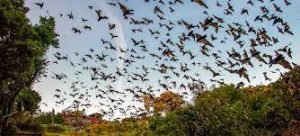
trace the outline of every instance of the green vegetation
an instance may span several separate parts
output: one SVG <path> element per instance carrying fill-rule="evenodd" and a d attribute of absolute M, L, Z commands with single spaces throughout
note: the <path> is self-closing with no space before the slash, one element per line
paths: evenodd
<path fill-rule="evenodd" d="M 300 114 L 299 109 L 298 86 L 290 87 L 290 84 L 294 82 L 298 83 L 300 75 L 300 67 L 296 67 L 293 71 L 287 73 L 280 79 L 276 82 L 266 85 L 242 88 L 237 88 L 233 85 L 224 85 L 211 90 L 206 91 L 201 94 L 199 94 L 192 105 L 183 105 L 172 109 L 166 108 L 179 102 L 177 100 L 169 101 L 168 106 L 159 104 L 163 97 L 164 98 L 169 99 L 165 96 L 176 95 L 170 92 L 162 94 L 160 97 L 153 97 L 145 96 L 144 98 L 145 106 L 154 107 L 154 111 L 165 111 L 166 115 L 155 113 L 151 116 L 145 116 L 138 118 L 127 118 L 120 121 L 104 121 L 96 125 L 89 125 L 83 134 L 108 135 L 123 135 L 127 136 L 138 135 L 147 135 L 164 136 L 168 135 L 172 136 L 197 135 L 294 135 L 300 129 L 299 116 Z M 160 109 L 162 110 L 155 110 L 155 108 Z M 69 134 L 73 131 L 69 130 Z M 292 91 L 291 89 L 297 89 Z M 154 102 L 150 100 L 156 100 Z"/>
<path fill-rule="evenodd" d="M 34 120 L 40 124 L 51 124 L 52 122 L 52 113 L 50 112 L 46 112 L 48 113 L 41 113 L 37 116 L 39 117 L 34 118 L 36 119 Z M 61 113 L 56 113 L 58 114 L 55 114 L 54 118 L 54 122 L 52 123 L 57 124 L 63 124 L 64 122 L 63 115 Z"/>
<path fill-rule="evenodd" d="M 145 119 L 141 119 L 125 118 L 127 119 L 123 119 L 121 122 L 119 121 L 106 122 L 106 123 L 91 127 L 91 131 L 89 132 L 96 132 L 96 134 L 101 135 L 122 135 L 126 136 L 139 135 L 146 135 L 150 133 L 148 127 L 148 121 Z"/>
<path fill-rule="evenodd" d="M 24 89 L 20 91 L 17 96 L 15 100 L 17 104 L 18 105 L 16 105 L 19 110 L 21 109 L 19 108 L 25 108 L 22 110 L 30 111 L 28 112 L 35 113 L 36 109 L 38 109 L 40 101 L 41 101 L 41 97 L 40 96 L 36 91 L 28 89 Z"/>
<path fill-rule="evenodd" d="M 140 135 L 153 135 L 157 136 L 174 135 L 261 135 L 292 135 L 292 133 L 297 133 L 300 127 L 299 118 L 300 113 L 299 108 L 300 103 L 299 98 L 299 86 L 289 86 L 294 83 L 298 83 L 300 75 L 299 66 L 292 71 L 285 74 L 276 82 L 267 85 L 263 85 L 252 87 L 238 88 L 233 85 L 224 85 L 211 90 L 205 91 L 197 96 L 193 104 L 186 104 L 184 105 L 180 96 L 170 91 L 162 94 L 158 97 L 144 96 L 145 107 L 154 109 L 152 115 L 150 110 L 148 110 L 148 115 L 143 114 L 138 118 L 126 118 L 120 121 L 108 121 L 101 119 L 99 123 L 94 124 L 88 123 L 84 125 L 83 129 L 75 131 L 73 127 L 69 125 L 64 118 L 63 114 L 59 113 L 54 116 L 54 125 L 51 124 L 51 113 L 42 113 L 38 116 L 33 118 L 30 112 L 23 114 L 16 119 L 17 128 L 23 130 L 29 130 L 33 132 L 39 132 L 43 131 L 44 134 L 53 135 L 59 134 L 64 135 L 71 135 L 76 133 L 83 135 L 123 135 L 127 136 Z M 87 116 L 83 114 L 79 116 Z"/>
<path fill-rule="evenodd" d="M 36 132 L 42 132 L 43 128 L 42 127 L 39 123 L 34 120 L 31 114 L 32 113 L 27 112 L 26 113 L 18 114 L 18 115 L 14 117 L 13 123 L 10 124 L 17 127 L 15 128 L 19 131 Z"/>
<path fill-rule="evenodd" d="M 1 0 L 0 3 L 0 64 L 0 107 L 1 127 L 0 131 L 2 135 L 7 135 L 4 133 L 11 133 L 9 128 L 13 128 L 15 127 L 10 127 L 14 121 L 10 121 L 10 117 L 21 111 L 15 109 L 16 98 L 18 97 L 29 98 L 22 91 L 26 91 L 31 90 L 31 87 L 35 80 L 43 72 L 44 64 L 44 56 L 47 50 L 51 46 L 58 46 L 58 41 L 56 38 L 57 34 L 54 32 L 55 24 L 54 18 L 40 18 L 40 25 L 32 25 L 27 18 L 26 15 L 28 8 L 24 7 L 24 0 Z M 30 111 L 35 111 L 37 100 L 31 101 L 27 99 L 24 103 L 25 109 L 29 108 Z M 27 107 L 32 104 L 33 107 Z"/>
<path fill-rule="evenodd" d="M 293 71 L 286 74 L 283 78 L 276 82 L 266 86 L 262 86 L 250 87 L 239 89 L 232 85 L 225 85 L 206 92 L 198 96 L 194 105 L 185 107 L 179 110 L 168 112 L 166 116 L 155 116 L 150 119 L 150 130 L 156 135 L 281 135 L 288 129 L 288 125 L 291 120 L 299 120 L 299 99 L 296 99 L 296 95 L 299 90 L 294 90 L 295 93 L 290 93 L 290 89 L 289 84 L 292 82 L 300 83 L 298 81 L 300 76 L 299 67 Z M 298 86 L 291 89 L 299 88 Z M 286 81 L 288 77 L 289 82 Z"/>
<path fill-rule="evenodd" d="M 100 123 L 90 124 L 86 124 L 82 123 L 83 129 L 78 133 L 85 133 L 99 135 L 147 135 L 164 136 L 168 135 L 172 136 L 197 135 L 290 135 L 300 129 L 300 90 L 300 67 L 297 67 L 293 70 L 285 74 L 278 81 L 268 85 L 242 88 L 238 88 L 234 85 L 224 85 L 211 90 L 208 90 L 198 95 L 193 104 L 184 106 L 182 98 L 178 95 L 169 91 L 161 94 L 159 97 L 149 96 L 144 97 L 145 108 L 147 112 L 138 118 L 127 118 L 120 121 L 106 121 L 102 119 Z M 0 129 L 1 135 L 8 135 L 20 131 L 41 132 L 54 134 L 57 133 L 72 134 L 74 131 L 73 127 L 79 124 L 67 123 L 62 114 L 56 114 L 54 118 L 54 124 L 52 124 L 52 117 L 51 113 L 43 113 L 36 116 L 35 113 L 41 98 L 31 87 L 34 82 L 43 72 L 45 65 L 44 55 L 50 46 L 58 47 L 57 34 L 54 32 L 55 24 L 54 18 L 41 18 L 39 25 L 32 25 L 26 17 L 27 9 L 24 5 L 23 0 L 1 0 L 0 3 L 0 92 L 0 109 L 1 125 Z M 80 117 L 83 113 L 74 113 Z"/>
<path fill-rule="evenodd" d="M 66 128 L 65 127 L 61 125 L 55 124 L 52 125 L 51 123 L 50 125 L 48 125 L 45 127 L 47 132 L 56 133 L 62 133 L 66 131 Z"/>

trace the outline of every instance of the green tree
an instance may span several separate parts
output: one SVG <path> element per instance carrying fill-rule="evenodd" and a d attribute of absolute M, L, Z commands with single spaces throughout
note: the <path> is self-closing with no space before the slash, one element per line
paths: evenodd
<path fill-rule="evenodd" d="M 25 111 L 31 111 L 29 112 L 33 113 L 38 109 L 40 101 L 41 101 L 41 96 L 36 92 L 37 91 L 24 89 L 20 91 L 16 98 L 17 106 L 18 110 L 20 108 L 24 108 Z"/>
<path fill-rule="evenodd" d="M 41 17 L 39 25 L 32 25 L 26 15 L 28 8 L 24 7 L 24 0 L 1 0 L 0 3 L 0 73 L 0 104 L 1 130 L 1 134 L 5 136 L 5 132 L 8 132 L 8 121 L 13 111 L 13 107 L 17 96 L 22 89 L 30 89 L 36 78 L 43 72 L 44 64 L 44 57 L 46 52 L 51 45 L 57 47 L 58 44 L 57 35 L 54 31 L 55 25 L 54 17 L 45 18 Z M 3 130 L 7 130 L 4 132 Z"/>
<path fill-rule="evenodd" d="M 206 91 L 198 96 L 195 101 L 195 104 L 169 112 L 164 117 L 160 116 L 154 116 L 150 118 L 150 128 L 155 135 L 282 135 L 288 127 L 288 123 L 293 119 L 298 121 L 299 113 L 299 99 L 297 99 L 290 93 L 289 88 L 282 80 L 280 80 L 269 85 L 265 86 L 245 87 L 247 88 L 238 89 L 233 85 L 226 85 L 218 87 L 210 91 Z M 294 79 L 297 79 L 300 75 L 299 73 Z"/>
<path fill-rule="evenodd" d="M 288 87 L 289 91 L 293 97 L 292 100 L 292 112 L 293 112 L 292 116 L 293 120 L 298 120 L 296 121 L 300 122 L 300 66 L 296 66 L 293 70 L 286 73 L 285 73 L 280 81 L 282 82 Z M 299 130 L 299 126 L 298 125 L 297 129 L 298 127 L 298 131 Z M 293 121 L 289 122 L 292 123 L 292 122 Z M 292 127 L 294 126 L 289 126 Z"/>
<path fill-rule="evenodd" d="M 45 112 L 47 113 L 42 113 L 38 115 L 35 119 L 35 121 L 39 123 L 40 124 L 51 124 L 52 122 L 52 112 Z M 57 124 L 61 124 L 61 126 L 64 122 L 63 114 L 61 113 L 56 113 L 54 117 L 54 123 Z"/>
<path fill-rule="evenodd" d="M 282 78 L 283 83 L 285 83 L 289 88 L 289 90 L 291 94 L 297 96 L 295 95 L 300 95 L 300 66 L 295 67 L 292 71 L 291 71 L 284 74 Z"/>

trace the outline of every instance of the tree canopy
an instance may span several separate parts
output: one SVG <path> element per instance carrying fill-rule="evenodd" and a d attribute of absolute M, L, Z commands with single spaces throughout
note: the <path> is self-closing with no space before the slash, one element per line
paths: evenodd
<path fill-rule="evenodd" d="M 41 17 L 39 24 L 35 25 L 31 24 L 26 15 L 29 9 L 24 6 L 24 0 L 1 0 L 0 3 L 0 62 L 0 108 L 0 114 L 2 122 L 1 126 L 5 128 L 6 124 L 7 117 L 13 112 L 12 109 L 15 99 L 21 90 L 30 90 L 32 85 L 42 72 L 45 65 L 44 57 L 46 52 L 50 46 L 57 47 L 59 41 L 55 38 L 58 36 L 54 31 L 55 27 L 55 22 L 53 17 L 45 18 Z"/>
<path fill-rule="evenodd" d="M 153 109 L 154 113 L 159 113 L 172 111 L 177 109 L 181 108 L 184 103 L 184 102 L 181 96 L 180 95 L 175 93 L 171 91 L 165 91 L 164 93 L 160 94 L 160 96 L 159 97 L 155 97 L 147 95 L 146 95 L 143 97 L 144 101 L 144 105 L 149 114 Z"/>
<path fill-rule="evenodd" d="M 17 96 L 15 101 L 16 101 L 17 104 L 18 102 L 18 108 L 25 108 L 22 110 L 29 111 L 32 113 L 36 113 L 34 112 L 39 108 L 39 104 L 41 100 L 41 97 L 36 91 L 32 90 L 23 90 L 25 89 L 21 90 Z"/>
<path fill-rule="evenodd" d="M 291 135 L 298 130 L 300 126 L 291 126 L 295 120 L 299 120 L 299 100 L 295 94 L 295 92 L 290 92 L 291 87 L 293 90 L 296 85 L 288 83 L 296 83 L 300 76 L 299 67 L 296 67 L 295 69 L 283 75 L 282 78 L 275 82 L 268 85 L 262 85 L 251 87 L 237 88 L 233 85 L 224 85 L 198 95 L 195 101 L 195 105 L 189 106 L 167 113 L 167 116 L 163 117 L 159 116 L 155 116 L 150 119 L 150 128 L 155 135 L 281 135 L 286 134 Z"/>

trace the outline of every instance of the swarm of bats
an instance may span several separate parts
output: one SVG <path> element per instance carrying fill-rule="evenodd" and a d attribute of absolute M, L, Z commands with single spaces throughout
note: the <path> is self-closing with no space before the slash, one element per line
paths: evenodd
<path fill-rule="evenodd" d="M 201 69 L 207 71 L 211 77 L 209 81 L 214 84 L 225 84 L 224 75 L 235 75 L 243 79 L 236 85 L 239 87 L 243 86 L 246 82 L 251 83 L 251 80 L 257 78 L 248 74 L 248 69 L 266 66 L 270 69 L 276 65 L 276 70 L 272 70 L 261 73 L 267 82 L 272 80 L 267 73 L 281 73 L 281 69 L 292 69 L 296 64 L 290 61 L 292 58 L 292 50 L 289 44 L 285 46 L 279 45 L 281 38 L 275 36 L 274 31 L 278 35 L 294 35 L 288 23 L 280 16 L 291 4 L 289 0 L 247 0 L 241 9 L 234 5 L 232 0 L 193 0 L 189 1 L 183 0 L 144 0 L 145 6 L 151 3 L 156 5 L 152 9 L 153 18 L 147 17 L 134 17 L 139 13 L 124 1 L 119 1 L 107 2 L 107 6 L 118 11 L 123 16 L 122 20 L 128 23 L 132 28 L 131 34 L 128 42 L 130 45 L 126 50 L 114 44 L 113 40 L 121 38 L 111 30 L 120 27 L 110 21 L 110 17 L 105 14 L 102 10 L 89 4 L 88 9 L 91 10 L 91 14 L 95 14 L 95 18 L 78 17 L 72 13 L 60 13 L 58 17 L 66 17 L 71 20 L 79 18 L 83 24 L 82 28 L 71 27 L 71 30 L 76 34 L 84 34 L 85 32 L 94 30 L 92 26 L 88 25 L 89 20 L 95 20 L 102 23 L 102 25 L 107 26 L 109 39 L 100 38 L 99 42 L 105 50 L 93 49 L 89 49 L 89 53 L 74 52 L 74 54 L 65 54 L 58 52 L 53 54 L 55 59 L 52 63 L 58 64 L 62 63 L 67 64 L 76 69 L 73 74 L 68 76 L 76 77 L 74 81 L 65 74 L 52 73 L 50 77 L 64 83 L 69 83 L 71 92 L 57 89 L 54 97 L 58 98 L 57 104 L 61 104 L 69 97 L 77 101 L 82 101 L 81 106 L 88 108 L 92 106 L 89 103 L 92 98 L 101 99 L 99 103 L 100 107 L 107 107 L 106 110 L 101 109 L 103 114 L 112 117 L 116 110 L 124 116 L 129 115 L 137 116 L 146 111 L 142 108 L 134 105 L 120 106 L 130 98 L 134 101 L 141 101 L 142 95 L 155 95 L 161 90 L 184 90 L 179 92 L 183 95 L 188 95 L 189 83 L 197 83 L 204 86 L 205 84 L 201 79 L 201 71 L 195 72 L 191 69 Z M 194 20 L 199 20 L 198 23 L 188 21 L 180 18 L 175 19 L 168 19 L 170 15 L 176 14 L 179 6 L 183 6 L 189 4 L 193 4 L 203 11 L 202 13 L 191 13 L 204 17 L 204 20 L 200 18 Z M 120 91 L 110 84 L 118 82 L 119 78 L 123 78 L 128 85 Z M 90 75 L 90 82 L 94 83 L 94 86 L 88 86 L 79 77 L 86 74 Z M 154 45 L 153 42 L 149 43 L 144 39 L 138 39 L 135 35 L 141 35 L 159 43 Z M 125 67 L 117 67 L 111 68 L 109 64 L 114 63 L 116 64 L 121 61 Z M 240 18 L 238 22 L 233 22 L 224 18 L 236 16 Z M 220 16 L 210 11 L 211 8 L 216 8 L 223 12 Z M 251 14 L 250 9 L 254 7 L 258 8 L 259 14 Z M 259 24 L 266 24 L 271 27 L 273 32 L 260 26 Z M 120 52 L 127 55 L 115 57 L 111 52 Z M 190 50 L 188 46 L 187 42 L 192 42 L 197 46 Z M 138 63 L 150 60 L 155 60 L 154 64 L 148 63 L 141 65 Z M 182 28 L 183 33 L 171 33 L 177 28 Z M 35 3 L 41 10 L 45 7 L 44 3 Z M 150 79 L 152 73 L 162 76 L 154 77 L 157 79 Z M 209 58 L 210 63 L 202 61 L 202 58 Z M 226 42 L 230 42 L 235 45 L 226 47 Z M 153 85 L 150 81 L 156 81 L 158 86 Z M 100 64 L 96 66 L 87 65 L 90 63 Z M 273 51 L 264 52 L 269 48 L 274 49 Z M 91 96 L 92 91 L 97 96 Z M 215 3 L 213 7 L 209 3 Z M 250 15 L 255 17 L 248 19 Z M 186 57 L 188 61 L 181 59 Z"/>

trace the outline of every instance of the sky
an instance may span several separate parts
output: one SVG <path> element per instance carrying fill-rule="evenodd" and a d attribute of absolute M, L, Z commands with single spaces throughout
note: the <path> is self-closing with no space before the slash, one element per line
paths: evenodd
<path fill-rule="evenodd" d="M 167 31 L 158 25 L 159 20 L 153 13 L 153 9 L 157 4 L 157 2 L 152 2 L 145 4 L 143 0 L 130 0 L 121 2 L 127 5 L 130 9 L 134 9 L 134 17 L 139 18 L 147 17 L 152 19 L 156 23 L 146 26 L 134 26 L 130 24 L 124 19 L 118 6 L 114 7 L 108 5 L 108 0 L 30 0 L 26 0 L 26 5 L 31 10 L 26 14 L 33 24 L 38 24 L 39 16 L 51 16 L 55 17 L 56 25 L 56 31 L 59 35 L 60 48 L 57 49 L 53 48 L 49 49 L 46 58 L 51 62 L 55 61 L 53 53 L 59 52 L 63 55 L 67 55 L 69 59 L 76 64 L 80 62 L 80 57 L 75 56 L 74 52 L 78 52 L 81 56 L 89 53 L 90 48 L 94 49 L 94 54 L 106 53 L 111 57 L 129 57 L 129 53 L 121 53 L 118 51 L 110 51 L 104 50 L 105 46 L 101 43 L 101 39 L 109 40 L 115 45 L 124 49 L 131 49 L 135 48 L 131 41 L 131 37 L 139 40 L 144 39 L 149 52 L 158 53 L 156 48 L 160 46 L 160 40 L 165 40 L 169 38 L 174 41 L 178 41 L 178 37 L 185 29 L 177 26 L 170 32 L 170 36 L 162 36 L 157 40 L 149 35 L 147 31 L 148 28 L 160 31 L 164 35 Z M 73 81 L 84 81 L 79 92 L 86 92 L 92 96 L 88 101 L 82 100 L 82 103 L 92 103 L 91 107 L 86 109 L 87 113 L 99 112 L 102 110 L 109 110 L 110 102 L 106 99 L 100 99 L 95 97 L 98 92 L 94 87 L 97 84 L 104 90 L 109 84 L 118 90 L 122 90 L 126 88 L 131 88 L 137 85 L 144 89 L 150 85 L 154 85 L 154 90 L 158 89 L 163 90 L 158 84 L 158 80 L 164 76 L 158 72 L 151 72 L 148 76 L 149 82 L 139 82 L 130 83 L 126 82 L 128 77 L 118 78 L 115 83 L 102 81 L 98 83 L 90 81 L 90 71 L 83 71 L 82 76 L 75 76 L 74 72 L 81 69 L 72 67 L 69 62 L 58 61 L 58 64 L 52 63 L 47 67 L 48 78 L 43 78 L 34 85 L 34 89 L 39 92 L 42 97 L 42 103 L 47 103 L 39 105 L 42 111 L 50 111 L 54 107 L 57 113 L 71 105 L 73 99 L 67 95 L 73 91 L 69 88 Z M 261 13 L 260 8 L 263 4 L 254 0 L 255 6 L 252 7 L 246 4 L 247 0 L 232 0 L 231 4 L 233 5 L 236 12 L 231 16 L 223 16 L 224 11 L 217 7 L 215 0 L 210 1 L 206 0 L 209 8 L 207 11 L 210 15 L 217 15 L 223 17 L 225 22 L 235 22 L 244 23 L 244 20 L 250 20 L 250 24 L 256 27 L 263 27 L 270 33 L 278 38 L 280 42 L 272 47 L 267 48 L 259 47 L 257 49 L 262 52 L 273 52 L 277 49 L 291 43 L 291 47 L 293 51 L 293 57 L 292 61 L 298 64 L 300 63 L 299 46 L 300 40 L 299 36 L 300 32 L 300 18 L 299 11 L 300 1 L 296 0 L 291 0 L 292 5 L 287 7 L 282 7 L 284 13 L 278 13 L 284 20 L 288 22 L 295 36 L 279 34 L 276 28 L 268 23 L 258 23 L 252 21 L 256 16 Z M 244 79 L 232 74 L 221 72 L 221 76 L 215 79 L 224 79 L 225 83 L 236 83 L 243 81 L 248 85 L 257 85 L 271 83 L 265 81 L 262 73 L 267 71 L 267 75 L 274 81 L 278 80 L 279 74 L 275 74 L 269 71 L 279 68 L 282 72 L 288 71 L 279 66 L 270 67 L 266 64 L 258 68 L 259 62 L 253 58 L 254 68 L 247 67 L 250 77 L 257 77 L 249 83 Z M 192 2 L 186 2 L 184 5 L 178 4 L 172 7 L 176 10 L 173 14 L 165 12 L 165 17 L 175 23 L 181 19 L 194 24 L 204 20 L 207 17 L 202 14 L 205 9 Z M 137 72 L 142 72 L 142 66 L 154 67 L 156 59 L 137 49 L 138 54 L 146 58 L 138 61 L 131 66 L 124 66 L 124 61 L 104 62 L 94 62 L 90 61 L 83 65 L 101 67 L 104 63 L 109 68 L 103 68 L 103 73 L 111 73 L 115 72 L 116 68 L 122 69 L 127 67 L 128 73 Z M 173 65 L 180 70 L 180 65 L 186 63 L 199 62 L 203 65 L 207 64 L 215 70 L 222 70 L 213 63 L 215 58 L 200 55 L 200 46 L 193 42 L 185 42 L 185 48 L 191 51 L 198 56 L 192 61 L 187 57 L 176 54 L 179 58 L 179 62 L 165 62 L 166 64 Z M 221 58 L 226 60 L 226 51 L 234 48 L 240 52 L 244 52 L 236 44 L 233 40 L 228 40 L 223 44 L 219 43 L 222 37 L 226 37 L 226 32 L 220 32 L 216 35 L 219 39 L 214 43 L 215 47 L 210 50 L 214 51 L 221 50 Z M 191 70 L 186 73 L 205 82 L 209 87 L 213 84 L 209 81 L 212 77 L 211 73 L 205 70 L 201 67 L 191 67 Z M 117 99 L 125 99 L 125 102 L 117 106 L 125 107 L 129 105 L 142 106 L 142 103 L 137 100 L 132 100 L 133 96 L 125 91 L 125 94 L 108 94 L 109 97 Z M 62 104 L 56 104 L 57 99 L 53 97 L 57 88 L 66 93 L 67 100 Z M 98 22 L 95 10 L 101 9 L 105 15 L 110 18 L 107 20 Z M 54 73 L 63 73 L 69 77 L 61 82 L 51 78 Z M 178 83 L 191 83 L 182 77 L 178 78 L 170 74 L 172 80 L 164 82 L 177 81 Z M 240 10 L 245 7 L 249 9 L 250 16 L 240 16 Z M 137 28 L 143 29 L 143 33 L 134 34 L 130 29 Z M 108 30 L 108 22 L 116 24 L 116 28 L 112 31 Z M 72 30 L 73 26 L 82 30 L 82 34 L 74 34 Z M 172 90 L 181 94 L 188 91 L 177 87 Z M 109 33 L 113 33 L 119 36 L 119 37 L 111 41 Z M 91 25 L 92 31 L 81 29 L 85 25 Z M 43 2 L 44 6 L 42 9 L 35 5 L 36 2 Z M 228 1 L 222 0 L 218 0 L 225 8 Z M 68 19 L 67 14 L 72 13 L 74 16 L 74 20 Z M 263 5 L 272 10 L 272 4 L 266 3 Z M 284 5 L 282 0 L 276 0 L 277 5 Z M 160 6 L 163 11 L 168 11 L 168 6 Z M 82 23 L 81 18 L 89 19 L 86 23 Z M 213 33 L 213 29 L 201 33 Z M 119 117 L 124 116 L 118 113 L 113 117 Z M 185 96 L 185 100 L 190 100 L 191 96 Z M 88 8 L 89 4 L 93 6 L 93 11 Z M 156 95 L 163 91 L 155 91 Z M 108 106 L 99 105 L 99 102 Z M 61 12 L 64 17 L 59 17 Z"/>

